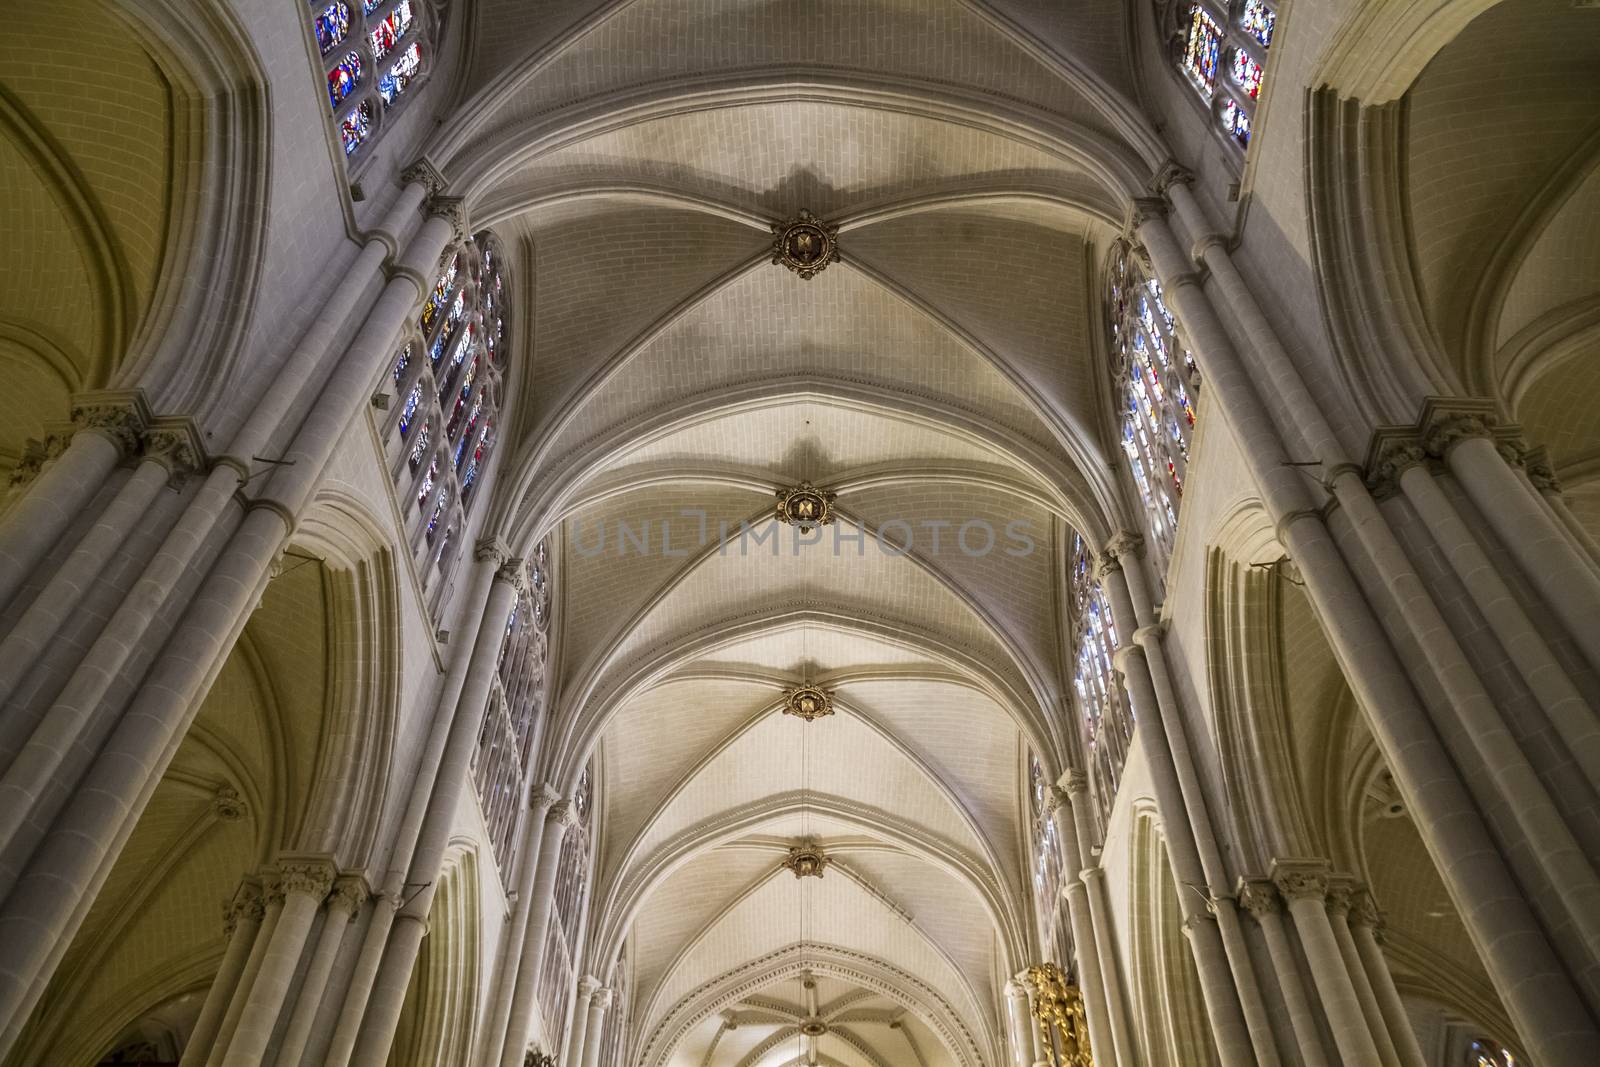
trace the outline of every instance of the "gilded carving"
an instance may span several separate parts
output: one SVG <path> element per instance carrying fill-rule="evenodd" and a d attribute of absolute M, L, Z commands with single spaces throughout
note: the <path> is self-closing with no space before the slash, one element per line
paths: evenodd
<path fill-rule="evenodd" d="M 807 528 L 831 524 L 834 520 L 832 509 L 836 494 L 819 489 L 808 482 L 803 482 L 793 488 L 777 491 L 775 513 L 778 520 L 786 524 Z"/>
<path fill-rule="evenodd" d="M 773 263 L 783 265 L 803 279 L 808 280 L 838 259 L 836 236 L 839 227 L 827 225 L 809 211 L 803 210 L 793 219 L 772 225 L 773 243 Z"/>
<path fill-rule="evenodd" d="M 1051 1067 L 1094 1067 L 1083 998 L 1080 990 L 1069 983 L 1066 976 L 1056 964 L 1047 962 L 1029 967 L 1024 976 L 1031 992 L 1032 1015 L 1036 1021 L 1042 1048 Z"/>
<path fill-rule="evenodd" d="M 785 691 L 783 713 L 793 715 L 808 723 L 822 717 L 833 715 L 834 711 L 830 695 L 819 687 L 807 684 Z"/>
<path fill-rule="evenodd" d="M 829 861 L 820 848 L 808 841 L 790 848 L 782 866 L 791 871 L 796 878 L 813 877 L 822 878 L 825 867 Z"/>

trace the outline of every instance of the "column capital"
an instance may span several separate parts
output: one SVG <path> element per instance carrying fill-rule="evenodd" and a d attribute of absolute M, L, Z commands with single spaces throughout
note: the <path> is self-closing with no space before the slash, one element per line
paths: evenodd
<path fill-rule="evenodd" d="M 421 157 L 403 169 L 400 175 L 400 181 L 403 186 L 414 183 L 423 185 L 430 198 L 441 196 L 448 187 L 448 181 L 431 161 L 425 157 Z"/>
<path fill-rule="evenodd" d="M 244 880 L 241 884 L 233 899 L 224 904 L 223 909 L 225 936 L 231 937 L 239 921 L 246 919 L 259 923 L 265 917 L 265 903 L 260 885 L 252 880 Z"/>
<path fill-rule="evenodd" d="M 278 863 L 279 881 L 283 892 L 311 896 L 320 904 L 330 891 L 337 873 L 335 865 L 328 858 L 313 856 L 282 857 Z"/>
<path fill-rule="evenodd" d="M 1121 571 L 1124 563 L 1119 556 L 1108 547 L 1094 556 L 1091 572 L 1096 580 L 1103 580 L 1110 575 Z"/>
<path fill-rule="evenodd" d="M 580 999 L 587 1001 L 603 988 L 601 982 L 592 975 L 583 975 L 577 983 L 577 991 Z"/>
<path fill-rule="evenodd" d="M 598 988 L 590 999 L 590 1008 L 591 1012 L 605 1013 L 611 1007 L 615 994 L 613 988 Z"/>
<path fill-rule="evenodd" d="M 1014 1000 L 1025 1000 L 1028 995 L 1027 987 L 1020 981 L 1014 977 L 1007 980 L 1003 987 L 1003 993 L 1006 998 Z"/>
<path fill-rule="evenodd" d="M 280 875 L 275 869 L 263 869 L 260 876 L 263 896 L 266 906 L 282 906 L 286 898 L 286 893 Z"/>
<path fill-rule="evenodd" d="M 143 439 L 143 451 L 145 457 L 159 463 L 167 469 L 169 487 L 180 491 L 190 475 L 207 467 L 208 463 L 199 426 L 191 417 L 164 417 L 153 420 Z"/>
<path fill-rule="evenodd" d="M 1152 221 L 1165 218 L 1168 214 L 1169 206 L 1164 196 L 1149 196 L 1133 198 L 1131 220 L 1133 228 L 1137 230 Z"/>
<path fill-rule="evenodd" d="M 1137 555 L 1142 548 L 1144 540 L 1139 534 L 1126 530 L 1120 530 L 1113 533 L 1105 543 L 1103 551 L 1119 559 Z"/>
<path fill-rule="evenodd" d="M 1369 451 L 1363 479 L 1375 496 L 1386 497 L 1398 491 L 1401 477 L 1413 467 L 1425 465 L 1429 459 L 1428 452 L 1417 433 L 1408 428 L 1382 428 L 1375 433 Z"/>
<path fill-rule="evenodd" d="M 487 537 L 479 540 L 474 547 L 474 558 L 481 562 L 489 562 L 498 568 L 512 557 L 511 549 L 499 537 Z"/>
<path fill-rule="evenodd" d="M 1066 791 L 1057 786 L 1052 785 L 1045 787 L 1042 805 L 1043 814 L 1048 818 L 1053 816 L 1064 805 L 1069 805 L 1070 802 Z"/>
<path fill-rule="evenodd" d="M 1279 898 L 1275 885 L 1268 879 L 1241 879 L 1237 891 L 1237 895 L 1240 906 L 1259 922 L 1266 916 L 1279 912 Z"/>
<path fill-rule="evenodd" d="M 1069 768 L 1058 778 L 1058 785 L 1065 790 L 1070 800 L 1080 795 L 1086 795 L 1089 787 L 1089 779 L 1085 772 L 1077 768 Z"/>
<path fill-rule="evenodd" d="M 1192 184 L 1195 175 L 1189 169 L 1169 158 L 1162 166 L 1150 183 L 1149 188 L 1154 192 L 1164 197 L 1174 184 Z"/>
<path fill-rule="evenodd" d="M 559 823 L 569 828 L 576 823 L 576 813 L 573 803 L 566 799 L 561 799 L 551 805 L 546 816 L 547 823 Z"/>
<path fill-rule="evenodd" d="M 112 442 L 123 455 L 132 454 L 152 421 L 152 415 L 141 390 L 101 390 L 73 395 L 71 403 L 70 418 L 77 430 L 97 433 Z"/>
<path fill-rule="evenodd" d="M 531 811 L 546 811 L 562 800 L 561 793 L 547 782 L 530 791 L 528 807 Z"/>
<path fill-rule="evenodd" d="M 1272 865 L 1271 879 L 1284 898 L 1291 903 L 1303 898 L 1325 899 L 1329 884 L 1329 874 L 1325 862 L 1313 860 L 1275 860 Z"/>
<path fill-rule="evenodd" d="M 1561 488 L 1548 454 L 1547 448 L 1542 445 L 1525 451 L 1522 455 L 1524 469 L 1532 485 L 1542 493 L 1557 494 L 1561 493 Z"/>
<path fill-rule="evenodd" d="M 1351 913 L 1354 902 L 1356 886 L 1355 880 L 1347 876 L 1330 876 L 1328 880 L 1326 904 L 1329 914 L 1342 919 L 1347 919 Z"/>
<path fill-rule="evenodd" d="M 354 917 L 371 896 L 371 890 L 365 879 L 358 875 L 342 875 L 335 881 L 326 902 L 329 911 L 341 911 L 349 917 Z"/>
<path fill-rule="evenodd" d="M 1350 918 L 1351 926 L 1378 929 L 1382 924 L 1382 915 L 1368 887 L 1358 886 L 1354 889 Z"/>
<path fill-rule="evenodd" d="M 428 216 L 441 218 L 449 222 L 452 228 L 453 239 L 457 242 L 464 242 L 469 237 L 470 227 L 464 200 L 460 197 L 433 195 L 428 198 L 427 210 Z"/>

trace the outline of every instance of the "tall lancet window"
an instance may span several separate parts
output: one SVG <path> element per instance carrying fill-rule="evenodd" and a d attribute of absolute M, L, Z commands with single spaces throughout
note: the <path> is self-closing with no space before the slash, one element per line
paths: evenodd
<path fill-rule="evenodd" d="M 627 951 L 625 946 L 614 965 L 609 983 L 612 993 L 611 1005 L 604 1022 L 605 1032 L 602 1042 L 598 1067 L 626 1067 L 624 1043 L 626 1036 L 632 975 L 630 971 Z"/>
<path fill-rule="evenodd" d="M 446 252 L 441 270 L 396 355 L 390 372 L 397 402 L 392 404 L 385 432 L 390 469 L 397 487 L 397 499 L 423 587 L 436 613 L 461 549 L 463 526 L 477 499 L 488 459 L 493 450 L 506 361 L 509 316 L 500 247 L 487 231 Z"/>
<path fill-rule="evenodd" d="M 1276 31 L 1277 15 L 1275 6 L 1267 0 L 1191 0 L 1173 6 L 1178 24 L 1174 51 L 1180 71 L 1201 97 L 1226 140 L 1243 153 L 1250 144 L 1269 51 Z"/>
<path fill-rule="evenodd" d="M 365 152 L 426 76 L 432 62 L 432 17 L 427 0 L 309 0 L 307 7 L 310 28 L 323 64 L 327 102 L 346 157 L 357 157 Z"/>
<path fill-rule="evenodd" d="M 536 736 L 544 708 L 551 592 L 548 540 L 540 543 L 528 563 L 526 588 L 515 604 L 503 634 L 498 664 L 472 765 L 475 784 L 488 835 L 500 869 L 509 878 L 515 857 L 519 812 L 523 810 Z"/>
<path fill-rule="evenodd" d="M 1099 581 L 1095 576 L 1090 551 L 1080 535 L 1074 534 L 1071 555 L 1070 594 L 1074 617 L 1075 656 L 1074 688 L 1082 723 L 1084 745 L 1092 795 L 1096 802 L 1102 831 L 1109 816 L 1133 734 L 1134 718 L 1132 709 L 1115 671 L 1112 656 L 1118 644 L 1116 627 Z"/>
<path fill-rule="evenodd" d="M 592 766 L 585 769 L 572 801 L 574 822 L 564 836 L 557 870 L 553 904 L 546 935 L 537 996 L 545 1023 L 545 1033 L 555 1035 L 551 1042 L 558 1048 L 561 1043 L 561 1028 L 565 1025 L 568 1003 L 574 991 L 576 979 L 576 958 L 585 902 L 590 856 L 590 826 L 594 798 Z"/>
<path fill-rule="evenodd" d="M 1070 960 L 1064 926 L 1061 920 L 1062 906 L 1061 895 L 1063 870 L 1061 848 L 1049 802 L 1052 783 L 1035 755 L 1031 753 L 1028 760 L 1032 830 L 1032 873 L 1041 944 L 1047 956 L 1060 964 Z"/>
<path fill-rule="evenodd" d="M 1197 377 L 1194 359 L 1179 337 L 1179 324 L 1165 304 L 1159 284 L 1145 275 L 1127 248 L 1119 245 L 1111 255 L 1108 317 L 1120 443 L 1145 516 L 1147 554 L 1158 584 L 1162 587 L 1174 544 L 1196 414 L 1193 393 Z"/>

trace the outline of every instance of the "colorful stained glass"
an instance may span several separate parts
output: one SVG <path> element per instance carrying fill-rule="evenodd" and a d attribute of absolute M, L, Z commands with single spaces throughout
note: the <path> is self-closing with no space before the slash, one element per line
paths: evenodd
<path fill-rule="evenodd" d="M 479 471 L 487 449 L 487 440 L 490 434 L 491 424 L 486 422 L 479 434 L 470 460 L 462 478 L 462 499 L 466 500 Z"/>
<path fill-rule="evenodd" d="M 387 73 L 380 77 L 378 83 L 378 91 L 386 109 L 392 106 L 399 97 L 403 93 L 420 70 L 422 60 L 420 46 L 413 41 L 405 50 Z"/>
<path fill-rule="evenodd" d="M 374 59 L 383 59 L 396 45 L 409 29 L 413 18 L 412 13 L 411 0 L 401 0 L 388 15 L 379 20 L 368 32 L 368 39 Z"/>
<path fill-rule="evenodd" d="M 1208 97 L 1214 92 L 1222 38 L 1222 29 L 1198 2 L 1191 5 L 1191 22 L 1183 66 L 1198 88 Z"/>
<path fill-rule="evenodd" d="M 434 459 L 425 475 L 418 492 L 417 499 L 418 506 L 421 507 L 436 483 L 438 472 L 438 460 Z"/>
<path fill-rule="evenodd" d="M 363 11 L 364 15 L 371 15 L 377 8 L 381 6 L 384 0 L 363 0 Z"/>
<path fill-rule="evenodd" d="M 1263 68 L 1242 49 L 1234 49 L 1231 67 L 1232 78 L 1252 99 L 1259 98 L 1263 77 Z"/>
<path fill-rule="evenodd" d="M 426 333 L 438 311 L 447 301 L 453 288 L 459 269 L 461 258 L 458 253 L 452 259 L 446 269 L 442 272 L 422 310 L 420 320 L 421 329 Z"/>
<path fill-rule="evenodd" d="M 418 432 L 409 459 L 409 466 L 413 471 L 417 469 L 425 455 L 431 439 L 430 427 L 425 423 Z"/>
<path fill-rule="evenodd" d="M 1270 47 L 1275 27 L 1276 16 L 1274 10 L 1263 0 L 1246 0 L 1241 21 L 1242 28 L 1264 47 Z"/>
<path fill-rule="evenodd" d="M 327 73 L 328 92 L 331 106 L 335 109 L 346 99 L 359 83 L 362 75 L 362 63 L 360 55 L 352 50 Z"/>
<path fill-rule="evenodd" d="M 352 155 L 373 133 L 373 110 L 370 101 L 363 101 L 342 120 L 340 126 L 341 141 L 347 156 Z"/>
<path fill-rule="evenodd" d="M 1230 99 L 1223 102 L 1220 114 L 1220 120 L 1224 130 L 1230 134 L 1240 146 L 1248 147 L 1251 135 L 1251 125 L 1249 116 L 1237 102 Z"/>
<path fill-rule="evenodd" d="M 427 524 L 427 530 L 428 538 L 431 544 L 439 520 L 449 499 L 449 490 L 447 486 L 440 488 Z"/>
<path fill-rule="evenodd" d="M 412 355 L 412 345 L 407 344 L 397 358 L 393 368 L 393 378 L 397 386 L 401 385 Z"/>
<path fill-rule="evenodd" d="M 321 54 L 326 56 L 343 41 L 348 31 L 350 14 L 348 6 L 340 0 L 327 5 L 321 13 L 316 16 L 314 24 L 315 33 Z"/>
<path fill-rule="evenodd" d="M 402 436 L 406 434 L 416 413 L 420 401 L 422 389 L 420 381 L 412 389 L 402 410 L 399 422 L 399 429 Z"/>

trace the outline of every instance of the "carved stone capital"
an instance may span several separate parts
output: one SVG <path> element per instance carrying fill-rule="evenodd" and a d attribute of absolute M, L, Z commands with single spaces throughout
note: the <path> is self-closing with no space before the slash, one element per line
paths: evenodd
<path fill-rule="evenodd" d="M 1113 534 L 1105 543 L 1103 552 L 1119 559 L 1124 559 L 1137 556 L 1143 545 L 1143 538 L 1137 534 L 1124 529 Z"/>
<path fill-rule="evenodd" d="M 1238 900 L 1241 907 L 1259 922 L 1266 916 L 1279 912 L 1279 899 L 1277 891 L 1272 882 L 1262 879 L 1241 881 L 1238 891 Z"/>
<path fill-rule="evenodd" d="M 144 440 L 144 456 L 167 467 L 169 486 L 176 490 L 181 489 L 190 475 L 203 467 L 205 460 L 198 433 L 191 420 L 185 419 L 157 420 L 146 434 Z"/>
<path fill-rule="evenodd" d="M 1376 450 L 1369 460 L 1369 466 L 1364 479 L 1369 488 L 1376 496 L 1388 496 L 1398 491 L 1400 478 L 1410 469 L 1428 462 L 1428 454 L 1416 437 L 1409 434 L 1403 437 L 1391 437 L 1379 444 L 1375 443 Z"/>
<path fill-rule="evenodd" d="M 561 795 L 550 783 L 545 783 L 530 792 L 529 803 L 530 810 L 539 811 L 546 811 L 561 801 Z"/>
<path fill-rule="evenodd" d="M 343 875 L 335 881 L 326 901 L 329 911 L 342 911 L 347 917 L 352 917 L 359 913 L 360 909 L 372 895 L 364 878 L 357 875 Z"/>
<path fill-rule="evenodd" d="M 225 936 L 231 937 L 240 921 L 248 920 L 259 924 L 265 917 L 265 904 L 261 888 L 258 884 L 252 881 L 244 881 L 233 899 L 224 904 L 223 911 Z"/>
<path fill-rule="evenodd" d="M 1150 184 L 1150 190 L 1162 196 L 1166 195 L 1171 186 L 1178 184 L 1192 184 L 1194 175 L 1192 171 L 1173 160 L 1169 159 L 1162 166 Z"/>
<path fill-rule="evenodd" d="M 442 218 L 449 222 L 452 228 L 453 238 L 457 243 L 466 241 L 470 232 L 470 228 L 464 200 L 459 197 L 434 195 L 429 198 L 427 211 L 430 216 Z"/>
<path fill-rule="evenodd" d="M 101 391 L 91 393 L 79 394 L 73 397 L 70 415 L 71 421 L 79 431 L 95 432 L 107 438 L 125 455 L 131 454 L 137 447 L 151 420 L 149 411 L 141 395 L 135 392 Z"/>
<path fill-rule="evenodd" d="M 320 903 L 328 895 L 337 873 L 333 863 L 325 859 L 296 858 L 280 861 L 278 866 L 280 885 L 284 893 L 296 893 L 310 896 Z"/>
<path fill-rule="evenodd" d="M 1137 230 L 1152 221 L 1165 218 L 1168 213 L 1168 205 L 1165 197 L 1138 197 L 1133 200 L 1131 221 L 1133 228 Z"/>
<path fill-rule="evenodd" d="M 498 567 L 511 558 L 511 551 L 499 538 L 491 537 L 479 540 L 474 547 L 474 558 L 481 562 L 489 562 Z"/>
<path fill-rule="evenodd" d="M 1071 768 L 1064 772 L 1057 783 L 1065 790 L 1070 800 L 1082 795 L 1087 795 L 1089 787 L 1089 779 L 1085 772 L 1076 768 Z"/>
<path fill-rule="evenodd" d="M 1467 413 L 1452 413 L 1433 421 L 1426 430 L 1424 439 L 1427 452 L 1434 457 L 1444 458 L 1453 447 L 1463 441 L 1474 438 L 1491 438 L 1493 434 L 1488 420 L 1480 415 Z"/>
<path fill-rule="evenodd" d="M 1272 873 L 1272 880 L 1284 898 L 1291 903 L 1302 898 L 1325 899 L 1329 884 L 1329 876 L 1325 865 L 1313 862 L 1274 862 Z"/>
<path fill-rule="evenodd" d="M 586 1001 L 593 997 L 601 988 L 601 982 L 592 975 L 583 975 L 576 986 L 580 998 Z"/>
<path fill-rule="evenodd" d="M 261 874 L 263 900 L 268 907 L 276 905 L 281 907 L 285 901 L 285 890 L 278 872 L 274 870 L 264 870 Z"/>
<path fill-rule="evenodd" d="M 526 568 L 522 559 L 510 559 L 500 565 L 495 574 L 495 580 L 511 584 L 519 595 L 526 592 L 528 584 Z"/>
<path fill-rule="evenodd" d="M 546 816 L 547 822 L 558 822 L 570 827 L 575 824 L 577 818 L 574 805 L 570 800 L 563 799 L 552 804 Z"/>
<path fill-rule="evenodd" d="M 440 197 L 448 186 L 448 182 L 434 164 L 425 158 L 421 158 L 404 168 L 399 176 L 402 185 L 417 183 L 424 186 L 430 198 Z"/>
<path fill-rule="evenodd" d="M 1326 898 L 1326 905 L 1330 915 L 1343 919 L 1349 917 L 1354 901 L 1355 885 L 1351 879 L 1335 877 L 1329 879 Z"/>
<path fill-rule="evenodd" d="M 602 988 L 595 991 L 590 1000 L 590 1010 L 602 1013 L 609 1011 L 615 995 L 614 989 L 609 988 Z"/>
<path fill-rule="evenodd" d="M 1350 912 L 1351 926 L 1377 929 L 1382 923 L 1381 913 L 1369 889 L 1363 886 L 1355 889 L 1352 896 L 1352 906 Z"/>
<path fill-rule="evenodd" d="M 1045 788 L 1042 804 L 1042 811 L 1047 818 L 1052 817 L 1064 805 L 1069 805 L 1069 799 L 1066 791 L 1057 786 L 1050 786 Z"/>
<path fill-rule="evenodd" d="M 42 440 L 30 438 L 25 442 L 22 458 L 10 474 L 10 484 L 14 486 L 26 485 L 38 476 L 45 464 L 61 455 L 70 443 L 70 433 L 47 433 Z"/>
<path fill-rule="evenodd" d="M 1543 445 L 1522 453 L 1523 466 L 1528 477 L 1533 486 L 1542 493 L 1551 494 L 1560 494 L 1561 487 L 1549 458 L 1547 449 Z"/>
<path fill-rule="evenodd" d="M 236 821 L 244 817 L 248 812 L 248 806 L 238 791 L 230 785 L 222 785 L 213 792 L 210 807 L 212 812 L 220 821 Z"/>
<path fill-rule="evenodd" d="M 1108 550 L 1104 550 L 1095 556 L 1090 570 L 1095 579 L 1103 580 L 1107 575 L 1121 571 L 1123 564 L 1117 555 Z"/>

